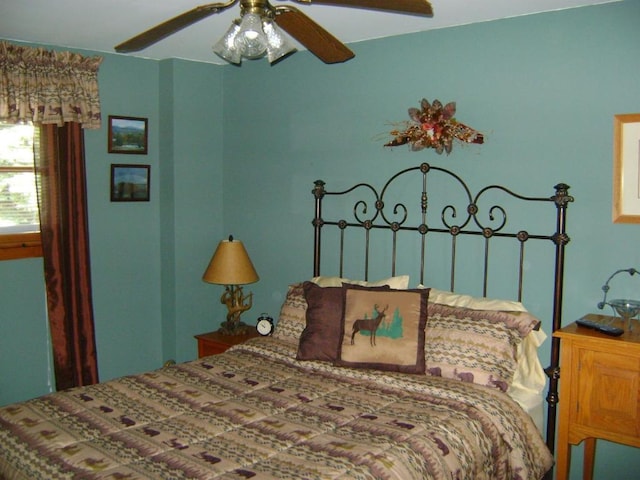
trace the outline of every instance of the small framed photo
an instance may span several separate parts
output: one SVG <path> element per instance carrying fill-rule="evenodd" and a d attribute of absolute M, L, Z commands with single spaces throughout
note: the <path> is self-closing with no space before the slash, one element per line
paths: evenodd
<path fill-rule="evenodd" d="M 124 202 L 149 201 L 150 197 L 150 165 L 115 164 L 111 164 L 111 202 Z"/>
<path fill-rule="evenodd" d="M 109 115 L 108 120 L 108 153 L 135 154 L 147 154 L 148 148 L 148 119 L 140 117 L 130 117 Z"/>
<path fill-rule="evenodd" d="M 614 116 L 613 163 L 613 223 L 640 223 L 640 113 L 636 114 L 620 114 Z"/>

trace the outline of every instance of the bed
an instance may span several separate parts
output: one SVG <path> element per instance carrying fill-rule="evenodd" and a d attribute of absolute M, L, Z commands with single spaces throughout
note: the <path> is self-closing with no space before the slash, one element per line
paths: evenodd
<path fill-rule="evenodd" d="M 272 336 L 254 339 L 220 354 L 94 385 L 67 390 L 0 408 L 0 479 L 8 479 L 361 479 L 466 478 L 475 479 L 535 479 L 549 474 L 553 464 L 558 345 L 552 344 L 548 387 L 537 352 L 545 330 L 556 330 L 561 322 L 566 213 L 569 187 L 560 183 L 548 197 L 525 197 L 498 186 L 485 187 L 474 196 L 458 175 L 446 169 L 423 164 L 397 172 L 380 190 L 365 182 L 340 192 L 327 191 L 323 181 L 314 182 L 313 275 L 289 286 Z M 524 246 L 539 239 L 549 249 L 549 308 L 552 318 L 542 322 L 521 303 L 527 265 Z M 516 292 L 514 299 L 489 298 L 486 294 L 493 265 L 493 239 L 513 240 L 516 244 L 515 264 Z M 482 199 L 497 192 L 520 202 L 541 204 L 547 213 L 544 219 L 524 208 L 526 218 L 547 224 L 539 235 L 520 228 L 511 232 L 507 208 L 490 204 L 488 225 L 483 218 Z M 483 294 L 474 296 L 455 292 L 473 268 L 461 250 L 465 235 L 480 241 L 479 268 Z M 404 195 L 415 183 L 417 215 L 401 201 L 388 202 L 395 183 Z M 446 200 L 441 208 L 435 196 L 440 189 L 449 196 L 452 184 L 461 188 L 462 209 Z M 429 271 L 447 265 L 447 289 L 429 286 Z M 388 277 L 368 280 L 382 262 L 390 271 Z M 546 424 L 542 425 L 542 391 L 548 390 Z M 408 257 L 417 273 L 415 282 L 403 271 Z M 342 213 L 328 217 L 328 200 L 335 200 Z M 357 278 L 346 276 L 356 257 L 361 266 Z M 362 190 L 370 199 L 344 200 Z M 436 261 L 430 259 L 427 247 L 437 246 Z M 327 263 L 336 267 L 325 274 Z M 442 235 L 441 244 L 431 239 Z"/>

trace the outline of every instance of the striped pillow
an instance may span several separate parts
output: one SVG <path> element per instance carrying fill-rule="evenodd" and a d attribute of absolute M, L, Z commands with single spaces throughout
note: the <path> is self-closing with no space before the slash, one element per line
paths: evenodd
<path fill-rule="evenodd" d="M 506 392 L 513 379 L 517 366 L 516 349 L 526 335 L 539 324 L 539 320 L 527 312 L 480 310 L 445 305 L 429 302 L 425 349 L 426 371 L 428 375 L 445 377 L 497 388 Z"/>
<path fill-rule="evenodd" d="M 307 306 L 302 283 L 298 283 L 289 285 L 286 297 L 282 305 L 278 319 L 273 332 L 273 337 L 289 343 L 295 344 L 297 346 L 301 335 L 304 330 Z"/>

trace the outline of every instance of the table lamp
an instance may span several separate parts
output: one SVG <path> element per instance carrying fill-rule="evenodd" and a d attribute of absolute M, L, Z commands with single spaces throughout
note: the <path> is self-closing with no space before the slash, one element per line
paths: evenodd
<path fill-rule="evenodd" d="M 239 335 L 247 333 L 252 328 L 241 321 L 240 317 L 243 312 L 250 309 L 252 305 L 252 293 L 245 295 L 242 290 L 242 285 L 256 282 L 259 278 L 242 242 L 235 240 L 230 235 L 228 240 L 222 240 L 217 247 L 203 276 L 203 281 L 215 284 L 225 285 L 225 290 L 220 299 L 221 303 L 225 304 L 228 310 L 226 321 L 222 323 L 219 332 L 226 335 Z"/>
<path fill-rule="evenodd" d="M 607 296 L 610 288 L 609 283 L 613 277 L 620 273 L 626 272 L 632 276 L 640 272 L 634 268 L 616 270 L 607 280 L 602 289 L 604 293 L 603 300 L 597 304 L 599 309 L 603 309 L 605 305 L 611 306 L 614 311 L 619 314 L 627 325 L 628 331 L 632 331 L 633 329 L 632 319 L 640 313 L 640 301 L 629 299 L 616 299 L 607 301 Z"/>

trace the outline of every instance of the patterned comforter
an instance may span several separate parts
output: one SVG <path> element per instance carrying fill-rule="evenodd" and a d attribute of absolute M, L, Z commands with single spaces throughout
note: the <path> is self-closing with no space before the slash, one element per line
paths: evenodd
<path fill-rule="evenodd" d="M 260 338 L 236 347 L 223 354 L 78 389 L 72 389 L 0 408 L 0 479 L 299 479 L 526 479 L 540 478 L 552 466 L 552 458 L 532 421 L 506 394 L 491 388 L 436 377 L 340 368 L 321 362 L 296 362 L 295 347 L 274 338 Z"/>

